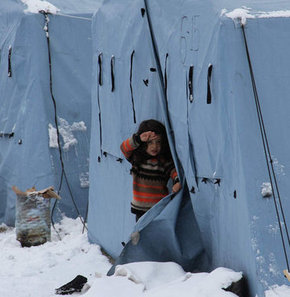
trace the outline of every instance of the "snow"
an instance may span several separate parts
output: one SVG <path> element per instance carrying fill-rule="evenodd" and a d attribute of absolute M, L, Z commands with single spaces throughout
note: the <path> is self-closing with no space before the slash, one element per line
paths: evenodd
<path fill-rule="evenodd" d="M 261 193 L 263 197 L 271 197 L 272 195 L 272 190 L 271 183 L 267 182 L 263 182 L 261 186 Z"/>
<path fill-rule="evenodd" d="M 126 297 L 130 296 L 139 297 L 159 297 L 163 296 L 170 297 L 232 297 L 237 295 L 223 290 L 233 282 L 238 281 L 242 276 L 241 272 L 236 272 L 226 268 L 220 267 L 209 273 L 186 273 L 178 264 L 171 262 L 162 263 L 156 262 L 139 262 L 116 266 L 115 275 L 109 277 L 105 275 L 112 265 L 102 253 L 99 246 L 88 242 L 87 233 L 83 232 L 83 227 L 79 219 L 72 219 L 64 217 L 60 223 L 55 225 L 55 229 L 59 232 L 59 236 L 52 227 L 52 241 L 39 246 L 28 248 L 22 248 L 16 237 L 15 228 L 7 227 L 3 223 L 0 227 L 0 263 L 5 269 L 0 269 L 0 296 L 11 297 L 55 297 L 55 289 L 70 281 L 80 274 L 88 278 L 88 282 L 81 293 L 76 293 L 71 296 L 93 297 L 97 296 L 112 297 Z M 266 293 L 266 297 L 283 297 L 290 296 L 290 287 L 284 285 L 271 287 Z"/>
<path fill-rule="evenodd" d="M 230 12 L 226 12 L 226 10 L 222 10 L 222 14 L 224 14 L 228 17 L 234 20 L 238 19 L 239 20 L 240 20 L 243 25 L 245 25 L 248 18 L 255 18 L 255 16 L 250 14 L 248 8 L 238 8 Z"/>
<path fill-rule="evenodd" d="M 80 182 L 81 189 L 82 188 L 88 188 L 89 186 L 89 172 L 82 172 L 84 173 L 80 173 L 80 178 L 79 176 Z"/>
<path fill-rule="evenodd" d="M 225 15 L 225 16 L 234 20 L 234 21 L 239 20 L 240 20 L 241 24 L 245 25 L 247 20 L 247 19 L 262 18 L 267 18 L 286 17 L 290 17 L 290 10 L 270 11 L 271 12 L 257 11 L 251 11 L 251 8 L 245 7 L 244 6 L 241 8 L 237 8 L 232 11 L 228 12 L 227 9 L 222 9 L 221 12 L 221 16 Z"/>
<path fill-rule="evenodd" d="M 288 286 L 285 285 L 281 286 L 273 286 L 269 291 L 268 289 L 265 293 L 265 297 L 289 297 L 290 295 L 290 287 Z"/>
<path fill-rule="evenodd" d="M 74 136 L 74 132 L 79 131 L 85 132 L 88 129 L 83 121 L 77 122 L 72 123 L 72 125 L 68 125 L 70 124 L 64 119 L 59 117 L 58 120 L 59 132 L 62 137 L 64 145 L 63 146 L 63 151 L 67 151 L 71 148 L 69 147 L 75 146 L 78 142 L 76 138 Z M 54 127 L 50 122 L 48 126 L 49 140 L 49 147 L 52 148 L 58 148 L 57 137 L 57 131 L 55 127 Z"/>
<path fill-rule="evenodd" d="M 37 0 L 21 0 L 27 7 L 27 9 L 25 9 L 25 12 L 38 13 L 42 10 L 48 13 L 55 14 L 60 11 L 58 8 L 47 1 Z"/>

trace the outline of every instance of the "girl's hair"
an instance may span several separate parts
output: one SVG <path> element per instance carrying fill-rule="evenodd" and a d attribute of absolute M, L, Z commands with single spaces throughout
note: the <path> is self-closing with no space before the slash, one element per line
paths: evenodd
<path fill-rule="evenodd" d="M 146 120 L 140 123 L 137 133 L 137 135 L 141 135 L 144 132 L 151 131 L 156 133 L 156 134 L 161 136 L 161 150 L 158 156 L 158 158 L 162 158 L 166 160 L 170 160 L 172 158 L 168 141 L 166 130 L 164 125 L 160 122 L 156 120 L 152 119 L 148 120 Z M 134 160 L 137 164 L 140 163 L 150 156 L 146 153 L 147 144 L 145 143 L 141 143 L 141 144 L 134 152 Z"/>

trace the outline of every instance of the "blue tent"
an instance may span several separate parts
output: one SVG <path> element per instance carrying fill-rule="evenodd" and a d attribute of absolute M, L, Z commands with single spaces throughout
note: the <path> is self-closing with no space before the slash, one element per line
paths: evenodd
<path fill-rule="evenodd" d="M 95 1 L 49 0 L 60 9 L 57 14 L 29 13 L 21 0 L 0 0 L 0 221 L 13 226 L 15 217 L 15 193 L 10 189 L 14 185 L 24 190 L 34 185 L 38 189 L 53 185 L 63 198 L 58 205 L 60 212 L 73 217 L 80 213 L 84 218 L 88 207 L 88 227 L 90 240 L 101 245 L 106 252 L 116 258 L 116 264 L 137 261 L 175 261 L 188 271 L 207 271 L 219 266 L 225 266 L 244 273 L 250 290 L 249 295 L 262 297 L 265 290 L 273 284 L 287 284 L 282 271 L 289 268 L 289 237 L 287 227 L 290 209 L 287 179 L 290 165 L 288 132 L 290 127 L 290 121 L 287 113 L 289 85 L 289 1 L 259 0 L 255 1 L 227 0 L 122 0 Z M 158 119 L 166 125 L 174 160 L 183 184 L 183 189 L 176 195 L 169 195 L 154 207 L 136 224 L 130 212 L 132 181 L 129 164 L 122 155 L 119 148 L 122 141 L 136 131 L 140 121 L 150 118 Z M 90 187 L 88 191 L 88 171 L 90 171 Z"/>
<path fill-rule="evenodd" d="M 15 206 L 16 196 L 10 187 L 14 185 L 23 191 L 34 186 L 39 190 L 52 185 L 57 192 L 60 188 L 60 195 L 62 199 L 54 210 L 54 216 L 59 216 L 61 212 L 73 217 L 79 213 L 85 218 L 88 198 L 88 185 L 90 128 L 91 124 L 90 110 L 91 100 L 91 20 L 93 12 L 97 10 L 100 5 L 99 1 L 85 1 L 81 4 L 76 5 L 73 1 L 52 1 L 59 9 L 58 15 L 48 15 L 49 46 L 44 28 L 47 21 L 42 13 L 31 13 L 27 11 L 27 6 L 20 1 L 14 0 L 2 0 L 0 4 L 0 106 L 0 222 L 4 222 L 9 225 L 13 225 L 15 220 Z M 56 119 L 59 132 L 60 150 L 58 148 L 57 140 Z M 63 167 L 60 158 L 61 151 Z"/>
<path fill-rule="evenodd" d="M 287 226 L 290 210 L 288 177 L 290 165 L 288 132 L 290 124 L 288 113 L 289 78 L 290 19 L 272 11 L 290 10 L 289 1 L 199 1 L 186 0 L 116 1 L 105 1 L 94 17 L 92 25 L 93 51 L 92 105 L 92 129 L 90 151 L 89 237 L 92 241 L 100 244 L 108 253 L 117 258 L 116 264 L 144 260 L 165 261 L 172 260 L 181 264 L 187 271 L 205 270 L 220 266 L 225 266 L 244 273 L 249 285 L 250 296 L 264 296 L 264 291 L 271 285 L 288 283 L 282 272 L 287 268 L 290 253 Z M 130 213 L 131 187 L 130 165 L 121 154 L 119 147 L 121 142 L 136 131 L 139 123 L 147 118 L 157 118 L 165 123 L 178 170 L 184 182 L 184 189 L 173 198 L 169 196 L 154 207 L 134 226 L 134 217 Z M 246 7 L 243 13 L 233 10 L 242 6 L 251 7 L 245 23 Z M 265 188 L 271 184 L 272 192 Z"/>

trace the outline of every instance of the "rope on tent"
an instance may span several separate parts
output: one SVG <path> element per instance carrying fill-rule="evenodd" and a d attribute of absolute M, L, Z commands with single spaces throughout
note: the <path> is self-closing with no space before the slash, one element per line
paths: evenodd
<path fill-rule="evenodd" d="M 55 14 L 53 15 L 59 16 L 57 15 L 62 16 L 75 19 L 79 19 L 83 20 L 92 21 L 92 18 L 81 17 L 79 16 L 75 16 L 64 14 L 58 12 Z"/>
<path fill-rule="evenodd" d="M 53 103 L 54 109 L 54 119 L 56 127 L 57 135 L 57 139 L 59 154 L 60 161 L 62 170 L 61 171 L 61 175 L 60 182 L 58 190 L 58 194 L 60 193 L 62 186 L 63 182 L 63 178 L 65 179 L 71 199 L 79 217 L 84 227 L 85 228 L 86 228 L 85 223 L 82 218 L 77 206 L 74 198 L 72 192 L 66 173 L 63 160 L 62 151 L 60 143 L 60 134 L 58 125 L 58 121 L 57 110 L 56 101 L 53 94 L 52 81 L 52 73 L 51 52 L 50 44 L 49 29 L 49 20 L 48 13 L 44 11 L 39 11 L 39 13 L 43 14 L 45 19 L 45 23 L 44 30 L 46 34 L 47 45 L 48 49 L 49 70 L 50 90 L 51 98 Z M 57 199 L 53 206 L 52 210 L 51 219 L 52 225 L 59 237 L 60 237 L 54 225 L 53 217 L 53 213 L 57 203 Z"/>
<path fill-rule="evenodd" d="M 289 264 L 282 227 L 280 217 L 277 200 L 274 189 L 273 184 L 274 180 L 275 190 L 276 190 L 280 206 L 282 217 L 284 221 L 285 229 L 288 241 L 288 245 L 290 245 L 289 236 L 287 225 L 280 196 L 276 175 L 274 170 L 273 163 L 265 127 L 262 113 L 259 99 L 256 84 L 249 51 L 248 46 L 244 25 L 242 23 L 241 25 L 243 36 L 247 57 L 250 73 L 255 102 L 260 130 L 264 149 L 265 158 L 266 160 L 268 173 L 272 189 L 273 189 L 273 198 L 278 222 L 279 226 L 283 249 L 287 266 L 288 274 L 289 276 Z M 284 270 L 284 274 L 287 278 L 287 276 Z M 273 174 L 273 179 L 271 178 Z"/>

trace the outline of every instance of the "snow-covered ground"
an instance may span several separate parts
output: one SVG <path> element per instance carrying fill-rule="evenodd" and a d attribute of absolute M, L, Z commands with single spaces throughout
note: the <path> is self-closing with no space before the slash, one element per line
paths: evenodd
<path fill-rule="evenodd" d="M 84 291 L 80 293 L 74 293 L 73 296 L 94 297 L 98 296 L 105 297 L 177 297 L 231 297 L 237 296 L 222 289 L 241 278 L 241 273 L 224 268 L 219 268 L 210 273 L 185 273 L 180 266 L 174 263 L 157 263 L 149 262 L 135 263 L 118 266 L 114 276 L 107 277 L 106 274 L 111 265 L 106 257 L 102 255 L 99 246 L 88 243 L 86 232 L 82 233 L 83 227 L 79 220 L 64 218 L 60 224 L 56 224 L 55 228 L 59 231 L 60 239 L 52 228 L 52 241 L 40 246 L 28 248 L 22 248 L 16 237 L 15 229 L 0 225 L 0 261 L 1 265 L 0 274 L 0 297 L 50 297 L 55 296 L 55 289 L 70 281 L 79 274 L 86 276 L 88 281 Z M 290 286 L 274 287 L 266 293 L 266 297 L 290 297 Z"/>

